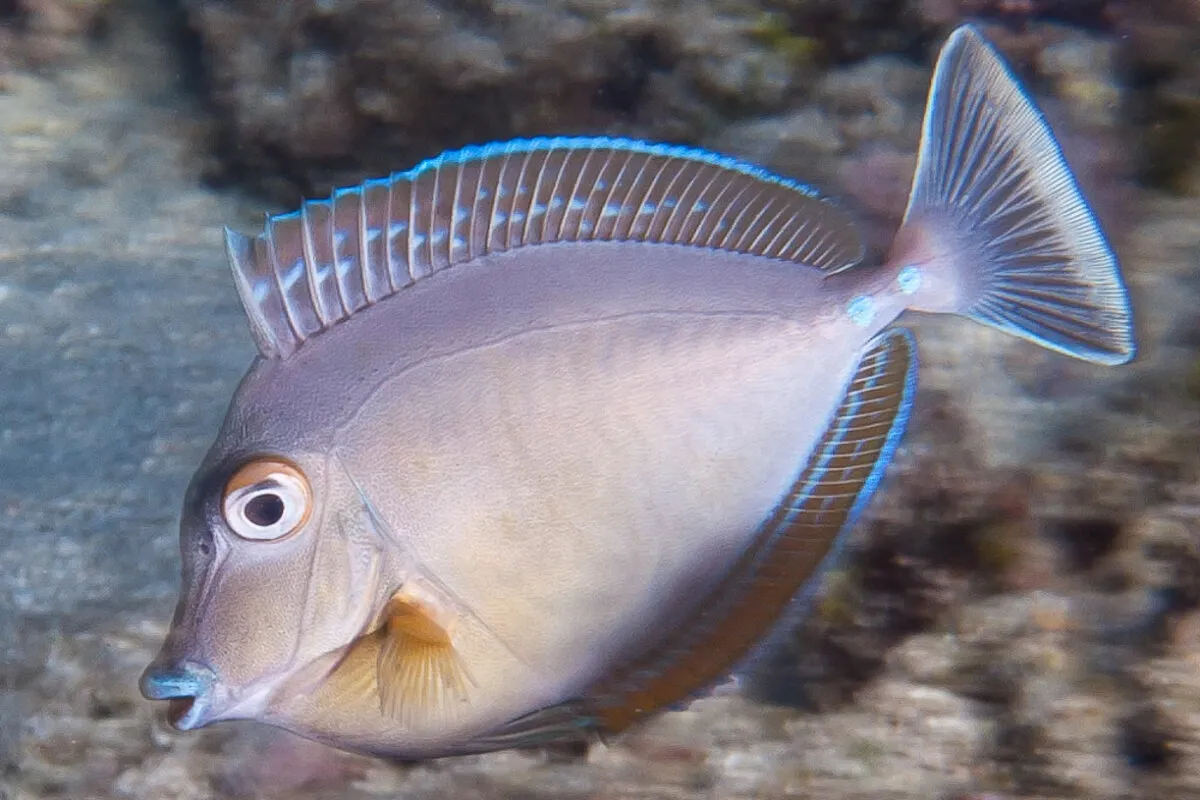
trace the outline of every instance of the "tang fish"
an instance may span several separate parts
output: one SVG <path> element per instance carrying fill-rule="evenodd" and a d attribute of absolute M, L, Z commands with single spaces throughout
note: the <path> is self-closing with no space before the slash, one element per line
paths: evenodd
<path fill-rule="evenodd" d="M 943 46 L 931 85 L 913 187 L 903 224 L 884 264 L 870 266 L 850 215 L 811 189 L 743 161 L 696 149 L 612 138 L 536 138 L 462 149 L 269 218 L 257 237 L 226 231 L 227 251 L 259 354 L 234 394 L 222 428 L 185 494 L 181 520 L 182 591 L 167 641 L 140 681 L 147 698 L 167 700 L 170 723 L 185 731 L 223 720 L 255 719 L 340 748 L 400 759 L 428 758 L 617 733 L 659 711 L 680 706 L 734 672 L 810 601 L 822 574 L 877 486 L 909 418 L 918 370 L 914 338 L 895 323 L 907 311 L 958 314 L 1092 363 L 1121 364 L 1135 354 L 1130 309 L 1117 262 L 1042 116 L 981 33 L 963 26 Z"/>

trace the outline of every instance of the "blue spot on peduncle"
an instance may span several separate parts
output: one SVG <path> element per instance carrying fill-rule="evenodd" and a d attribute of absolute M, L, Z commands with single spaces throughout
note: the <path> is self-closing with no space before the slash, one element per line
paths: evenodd
<path fill-rule="evenodd" d="M 871 297 L 864 295 L 859 295 L 847 303 L 846 311 L 852 322 L 860 327 L 864 327 L 870 323 L 874 316 L 875 311 L 874 307 L 874 303 Z"/>
<path fill-rule="evenodd" d="M 921 286 L 923 277 L 920 268 L 909 265 L 902 268 L 897 277 L 897 283 L 901 291 L 905 294 L 914 294 Z"/>

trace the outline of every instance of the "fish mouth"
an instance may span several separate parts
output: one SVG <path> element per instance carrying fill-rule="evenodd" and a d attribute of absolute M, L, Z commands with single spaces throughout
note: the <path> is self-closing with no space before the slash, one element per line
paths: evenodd
<path fill-rule="evenodd" d="M 195 697 L 184 697 L 182 698 L 172 698 L 168 699 L 166 719 L 169 724 L 178 730 L 182 729 L 181 724 L 195 706 Z"/>
<path fill-rule="evenodd" d="M 146 670 L 140 681 L 140 691 L 149 700 L 168 700 L 167 721 L 170 726 L 181 731 L 192 730 L 203 726 L 211 721 L 208 712 L 211 702 L 215 676 L 211 670 L 195 663 L 185 662 L 173 668 L 167 669 L 152 666 Z"/>

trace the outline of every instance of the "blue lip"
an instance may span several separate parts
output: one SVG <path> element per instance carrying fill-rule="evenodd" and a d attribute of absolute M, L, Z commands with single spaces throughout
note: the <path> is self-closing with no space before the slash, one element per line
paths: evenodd
<path fill-rule="evenodd" d="M 211 691 L 216 678 L 212 670 L 192 662 L 184 662 L 171 669 L 158 668 L 153 665 L 141 676 L 140 690 L 147 699 L 169 701 L 167 721 L 178 730 L 191 730 L 202 726 L 207 722 L 206 712 L 211 701 Z"/>

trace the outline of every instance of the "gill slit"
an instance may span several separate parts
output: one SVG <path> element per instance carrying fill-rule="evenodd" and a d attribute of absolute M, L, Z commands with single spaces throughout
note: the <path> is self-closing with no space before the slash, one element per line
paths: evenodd
<path fill-rule="evenodd" d="M 212 545 L 215 550 L 214 557 L 206 570 L 197 587 L 196 592 L 199 599 L 196 617 L 203 618 L 207 613 L 215 595 L 214 588 L 217 584 L 217 577 L 231 550 L 230 546 L 214 535 L 212 539 Z"/>
<path fill-rule="evenodd" d="M 313 587 L 313 576 L 315 572 L 316 560 L 321 548 L 314 546 L 311 550 L 307 566 L 307 573 L 304 586 Z M 305 621 L 307 627 L 312 618 L 312 603 L 316 592 L 308 591 L 304 597 L 301 619 Z M 300 649 L 303 633 L 299 636 L 295 637 L 288 663 L 294 664 Z M 327 476 L 323 482 L 321 495 L 314 491 L 312 495 L 315 503 L 318 496 L 328 496 L 329 482 Z M 324 527 L 327 508 L 322 508 L 320 529 Z"/>

